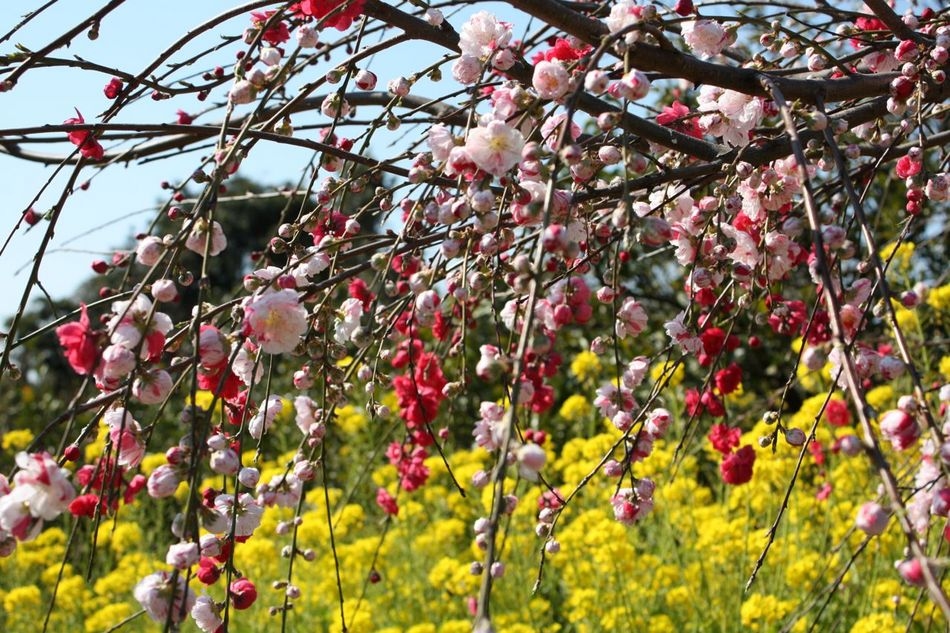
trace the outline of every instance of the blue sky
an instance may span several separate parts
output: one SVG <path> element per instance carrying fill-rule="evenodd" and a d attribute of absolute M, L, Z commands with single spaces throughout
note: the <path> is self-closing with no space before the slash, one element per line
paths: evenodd
<path fill-rule="evenodd" d="M 195 169 L 202 154 L 195 153 L 143 165 L 114 166 L 101 172 L 87 167 L 79 181 L 94 177 L 88 190 L 78 192 L 68 200 L 39 274 L 42 285 L 55 298 L 69 297 L 77 284 L 89 277 L 93 259 L 109 259 L 114 248 L 127 245 L 135 234 L 147 226 L 149 211 L 168 196 L 159 186 L 162 181 L 178 182 Z M 80 56 L 84 59 L 138 73 L 188 29 L 237 5 L 233 0 L 167 0 L 160 2 L 129 0 L 103 22 L 98 40 L 92 42 L 84 35 L 54 55 L 58 57 Z M 72 69 L 41 68 L 27 71 L 14 90 L 0 95 L 0 128 L 62 123 L 77 109 L 91 122 L 110 105 L 102 91 L 111 76 Z M 32 260 L 47 224 L 42 222 L 26 233 L 21 227 L 0 259 L 0 322 L 15 313 L 27 281 Z M 0 240 L 4 239 L 44 182 L 49 178 L 53 168 L 0 155 L 0 167 L 7 183 L 0 221 Z M 35 50 L 75 25 L 105 2 L 79 3 L 60 2 L 0 47 L 0 54 L 13 52 L 15 42 Z M 310 153 L 299 149 L 259 145 L 241 165 L 241 174 L 257 181 L 278 185 L 296 180 Z M 193 113 L 225 95 L 226 87 L 202 105 L 192 94 L 157 103 L 147 99 L 124 109 L 115 122 L 174 122 L 178 108 Z M 406 56 L 420 66 L 445 52 L 423 43 L 400 48 L 401 55 L 383 55 L 371 60 L 383 90 L 389 78 L 413 70 L 406 67 Z M 39 0 L 5 0 L 0 33 L 5 33 L 26 13 L 43 3 Z M 240 34 L 250 23 L 247 15 L 234 19 L 200 40 L 200 46 L 183 50 L 178 59 L 214 43 L 218 34 Z M 38 212 L 46 212 L 59 197 L 68 174 L 66 169 L 34 206 Z M 227 68 L 234 62 L 234 48 L 218 53 L 214 61 Z M 64 154 L 73 148 L 66 143 L 37 148 L 47 152 Z M 219 114 L 213 112 L 200 122 L 215 122 Z M 332 65 L 315 67 L 314 73 L 325 73 Z M 479 9 L 463 7 L 463 16 Z M 381 153 L 392 151 L 374 143 Z M 326 31 L 326 38 L 335 37 L 336 31 Z M 33 299 L 43 296 L 35 289 Z"/>

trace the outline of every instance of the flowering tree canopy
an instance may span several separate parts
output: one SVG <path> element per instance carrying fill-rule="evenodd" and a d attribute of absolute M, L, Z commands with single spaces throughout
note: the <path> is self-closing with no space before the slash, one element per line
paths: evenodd
<path fill-rule="evenodd" d="M 921 589 L 935 617 L 950 618 L 944 585 L 950 465 L 950 288 L 947 277 L 950 13 L 940 2 L 830 4 L 520 0 L 484 5 L 385 0 L 254 0 L 169 34 L 167 47 L 144 68 L 70 54 L 69 44 L 87 36 L 106 48 L 121 0 L 111 0 L 35 50 L 12 45 L 18 32 L 48 11 L 68 10 L 53 0 L 25 16 L 0 39 L 0 105 L 52 68 L 99 78 L 101 113 L 81 112 L 63 99 L 62 119 L 0 129 L 0 153 L 54 169 L 11 222 L 3 249 L 26 233 L 41 235 L 18 310 L 4 329 L 0 371 L 5 388 L 43 384 L 40 370 L 21 371 L 36 340 L 55 340 L 70 369 L 69 393 L 49 394 L 24 446 L 4 441 L 8 477 L 0 475 L 0 541 L 7 556 L 59 519 L 73 531 L 63 561 L 82 553 L 92 571 L 100 528 L 132 507 L 153 505 L 158 563 L 135 579 L 134 597 L 146 616 L 173 631 L 190 619 L 204 632 L 237 627 L 271 581 L 285 593 L 266 600 L 285 630 L 308 599 L 299 586 L 307 564 L 326 550 L 338 606 L 333 627 L 355 626 L 368 584 L 377 584 L 387 532 L 443 476 L 448 506 L 479 496 L 470 533 L 470 625 L 479 631 L 509 630 L 497 613 L 495 584 L 510 582 L 525 602 L 544 588 L 553 558 L 580 556 L 559 539 L 583 507 L 596 507 L 629 531 L 652 532 L 690 500 L 674 493 L 677 478 L 695 470 L 728 507 L 753 507 L 758 559 L 744 572 L 752 589 L 797 495 L 828 505 L 848 489 L 846 542 L 858 536 L 857 553 L 825 592 L 832 597 L 868 540 L 893 534 L 895 578 Z M 93 262 L 99 294 L 25 328 L 31 299 L 43 300 L 44 259 L 60 222 L 97 175 L 165 160 L 168 172 L 155 194 L 163 203 L 135 245 Z M 339 548 L 341 509 L 356 496 L 379 518 L 372 568 L 349 580 Z M 276 532 L 274 558 L 287 558 L 278 578 L 254 578 L 240 551 Z M 246 192 L 235 188 L 257 156 L 278 164 L 293 184 Z M 276 199 L 264 228 L 235 234 L 241 201 Z M 521 556 L 534 582 L 518 588 L 508 576 L 520 530 L 535 544 Z M 328 539 L 303 548 L 309 511 L 322 504 Z M 868 475 L 851 488 L 836 478 L 838 462 Z M 576 442 L 586 442 L 582 473 L 563 461 Z M 461 466 L 457 455 L 472 450 L 479 467 Z M 344 421 L 361 416 L 362 436 Z"/>

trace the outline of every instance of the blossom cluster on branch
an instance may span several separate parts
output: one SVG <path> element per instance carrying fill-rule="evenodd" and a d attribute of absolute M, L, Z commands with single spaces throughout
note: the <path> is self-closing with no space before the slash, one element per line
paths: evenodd
<path fill-rule="evenodd" d="M 490 501 L 473 527 L 480 589 L 472 604 L 475 630 L 492 630 L 491 591 L 505 576 L 504 536 L 525 485 L 544 490 L 537 518 L 539 584 L 549 555 L 565 556 L 556 535 L 592 478 L 615 480 L 615 493 L 599 501 L 618 523 L 636 530 L 659 505 L 654 478 L 634 475 L 660 442 L 692 455 L 708 437 L 710 473 L 732 487 L 754 481 L 760 451 L 823 455 L 815 430 L 820 421 L 852 429 L 833 449 L 866 461 L 881 478 L 854 518 L 857 528 L 876 537 L 894 520 L 908 545 L 895 573 L 920 587 L 949 620 L 950 604 L 939 580 L 950 494 L 950 372 L 938 360 L 947 347 L 945 226 L 950 192 L 946 114 L 950 15 L 946 8 L 896 7 L 879 0 L 847 9 L 733 3 L 513 0 L 494 9 L 371 0 L 252 1 L 190 30 L 187 38 L 216 44 L 185 60 L 179 40 L 141 72 L 58 56 L 90 24 L 106 40 L 114 1 L 42 49 L 6 55 L 0 63 L 0 100 L 15 97 L 22 77 L 68 61 L 74 72 L 102 73 L 104 113 L 0 131 L 0 152 L 72 173 L 60 199 L 43 215 L 30 203 L 11 231 L 44 233 L 19 310 L 5 332 L 0 368 L 4 381 L 36 379 L 18 371 L 22 350 L 35 336 L 55 337 L 78 382 L 29 449 L 16 455 L 10 480 L 0 474 L 0 552 L 9 555 L 63 513 L 98 526 L 125 505 L 177 501 L 170 525 L 161 525 L 167 567 L 138 580 L 133 593 L 149 617 L 173 629 L 190 616 L 202 631 L 222 631 L 258 598 L 257 580 L 235 565 L 234 551 L 256 535 L 267 507 L 303 514 L 309 489 L 341 486 L 336 459 L 390 463 L 393 480 L 371 498 L 387 521 L 399 521 L 400 500 L 426 489 L 430 458 L 441 458 L 459 491 L 490 489 Z M 61 217 L 82 190 L 79 175 L 173 156 L 198 147 L 192 166 L 161 186 L 166 202 L 134 247 L 92 264 L 104 283 L 76 312 L 26 333 L 21 320 L 45 273 L 42 260 Z M 306 159 L 269 235 L 229 235 L 229 188 L 256 154 L 275 148 Z M 593 469 L 573 487 L 548 479 L 550 444 L 591 432 L 555 421 L 576 390 L 620 433 Z M 791 423 L 796 385 L 819 373 L 828 398 L 810 430 Z M 285 595 L 273 609 L 285 625 L 297 598 L 292 580 L 308 557 L 295 546 L 299 521 L 281 526 L 287 537 Z M 344 444 L 337 413 L 351 404 L 366 409 L 377 440 L 373 447 Z M 494 464 L 461 482 L 447 466 L 454 446 L 487 451 Z M 223 287 L 213 263 L 235 246 L 253 240 L 238 287 Z M 169 124 L 129 120 L 127 107 L 149 99 L 181 106 Z M 605 366 L 613 377 L 597 385 L 564 378 L 581 361 Z M 255 460 L 290 448 L 283 472 L 264 478 Z M 890 384 L 899 395 L 887 411 L 870 407 L 867 392 Z M 145 453 L 165 452 L 164 463 L 141 475 Z M 750 584 L 766 558 L 785 504 L 776 516 Z M 770 430 L 750 444 L 742 434 L 764 420 Z M 106 438 L 100 455 L 85 454 L 101 426 Z M 37 152 L 40 143 L 60 142 L 64 157 Z M 416 66 L 401 73 L 380 60 L 388 56 Z M 291 407 L 296 430 L 283 423 Z"/>

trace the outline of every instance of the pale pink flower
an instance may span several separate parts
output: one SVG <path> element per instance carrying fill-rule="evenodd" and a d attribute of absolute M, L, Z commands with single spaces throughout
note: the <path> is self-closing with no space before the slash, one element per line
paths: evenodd
<path fill-rule="evenodd" d="M 542 99 L 547 99 L 554 100 L 559 98 L 567 92 L 569 87 L 570 76 L 566 69 L 560 63 L 542 60 L 534 66 L 532 85 Z"/>
<path fill-rule="evenodd" d="M 452 75 L 455 80 L 464 85 L 470 85 L 477 82 L 481 74 L 483 66 L 482 62 L 475 56 L 463 54 L 452 64 Z"/>
<path fill-rule="evenodd" d="M 295 35 L 299 46 L 302 48 L 315 48 L 319 43 L 318 35 L 314 27 L 310 25 L 301 25 L 297 30 Z"/>
<path fill-rule="evenodd" d="M 260 353 L 260 348 L 254 345 L 250 341 L 246 341 L 244 345 L 239 349 L 231 366 L 232 371 L 246 386 L 250 387 L 259 382 L 263 376 L 263 369 L 259 360 Z"/>
<path fill-rule="evenodd" d="M 103 415 L 103 422 L 108 426 L 110 439 L 114 448 L 118 453 L 118 464 L 132 469 L 140 464 L 145 454 L 145 446 L 140 425 L 125 408 L 111 409 Z"/>
<path fill-rule="evenodd" d="M 338 311 L 338 318 L 335 322 L 334 327 L 334 340 L 341 345 L 350 341 L 354 333 L 360 325 L 360 320 L 363 313 L 363 305 L 361 300 L 353 298 L 349 298 L 342 303 Z"/>
<path fill-rule="evenodd" d="M 199 544 L 194 542 L 184 542 L 170 545 L 167 552 L 165 562 L 169 565 L 179 570 L 183 570 L 197 563 L 200 557 Z"/>
<path fill-rule="evenodd" d="M 147 491 L 149 496 L 153 498 L 163 498 L 171 496 L 175 493 L 182 479 L 179 469 L 169 464 L 163 464 L 155 469 L 149 476 L 147 483 Z"/>
<path fill-rule="evenodd" d="M 134 588 L 133 595 L 153 620 L 163 624 L 169 621 L 173 624 L 180 623 L 182 615 L 190 611 L 194 604 L 195 596 L 188 586 L 184 575 L 179 573 L 173 583 L 173 573 L 163 571 L 154 573 L 142 579 Z"/>
<path fill-rule="evenodd" d="M 895 450 L 901 451 L 905 450 L 916 443 L 921 434 L 920 426 L 914 418 L 905 412 L 898 409 L 894 409 L 886 412 L 880 417 L 879 426 L 882 436 L 889 441 Z"/>
<path fill-rule="evenodd" d="M 506 415 L 506 408 L 494 402 L 483 401 L 480 406 L 480 419 L 476 424 L 473 433 L 476 444 L 489 451 L 499 448 L 503 440 L 504 426 L 503 422 Z"/>
<path fill-rule="evenodd" d="M 295 473 L 275 475 L 261 490 L 258 502 L 264 506 L 271 507 L 275 506 L 288 508 L 297 506 L 303 491 L 303 483 L 296 473 L 298 469 L 306 470 L 310 462 L 303 461 L 295 464 Z"/>
<path fill-rule="evenodd" d="M 621 0 L 612 6 L 610 14 L 605 21 L 611 34 L 616 34 L 631 27 L 635 26 L 655 14 L 655 8 L 649 5 L 645 6 L 639 5 L 631 0 Z M 640 30 L 632 29 L 625 36 L 626 44 L 632 44 L 639 40 L 641 36 Z"/>
<path fill-rule="evenodd" d="M 206 244 L 210 241 L 208 256 L 216 256 L 227 247 L 227 239 L 220 224 L 216 221 L 213 221 L 210 226 L 206 220 L 200 219 L 195 224 L 185 243 L 186 248 L 204 257 Z"/>
<path fill-rule="evenodd" d="M 257 93 L 257 89 L 250 81 L 244 80 L 237 80 L 230 89 L 228 95 L 229 101 L 235 105 L 239 105 L 251 103 L 256 97 Z"/>
<path fill-rule="evenodd" d="M 174 384 L 173 380 L 168 372 L 161 370 L 145 372 L 139 375 L 132 384 L 132 393 L 135 398 L 143 404 L 150 405 L 162 403 L 167 398 L 171 391 Z"/>
<path fill-rule="evenodd" d="M 136 261 L 141 264 L 151 267 L 159 261 L 165 249 L 164 244 L 161 238 L 154 236 L 147 236 L 139 241 L 136 250 Z"/>
<path fill-rule="evenodd" d="M 714 20 L 702 19 L 701 20 L 684 22 L 681 27 L 683 39 L 693 52 L 704 58 L 708 58 L 719 54 L 724 48 L 732 43 L 734 39 L 724 27 Z"/>
<path fill-rule="evenodd" d="M 209 457 L 209 462 L 210 468 L 215 472 L 227 476 L 233 476 L 240 470 L 240 457 L 232 448 L 224 448 L 224 449 L 212 451 Z"/>
<path fill-rule="evenodd" d="M 235 526 L 234 537 L 250 537 L 260 524 L 264 508 L 260 503 L 247 493 L 240 494 L 236 504 L 233 494 L 220 494 L 215 498 L 214 505 L 217 512 L 224 517 L 226 528 L 221 532 L 230 531 L 232 519 Z"/>
<path fill-rule="evenodd" d="M 523 444 L 517 451 L 516 455 L 519 465 L 519 473 L 522 478 L 533 482 L 538 480 L 539 473 L 546 463 L 547 455 L 542 447 L 534 443 Z"/>
<path fill-rule="evenodd" d="M 270 291 L 250 297 L 244 304 L 245 331 L 253 335 L 260 344 L 263 351 L 270 354 L 279 354 L 293 351 L 308 328 L 307 313 L 304 307 L 300 305 L 298 294 L 289 288 L 277 291 Z"/>
<path fill-rule="evenodd" d="M 449 128 L 440 123 L 430 127 L 427 133 L 427 145 L 433 156 L 433 159 L 440 162 L 447 160 L 452 149 L 455 145 L 455 140 Z"/>
<path fill-rule="evenodd" d="M 618 337 L 622 339 L 629 335 L 636 336 L 640 334 L 645 328 L 647 323 L 647 314 L 639 302 L 632 298 L 627 298 L 617 313 L 617 319 L 615 325 L 615 332 Z"/>
<path fill-rule="evenodd" d="M 190 611 L 191 616 L 198 628 L 205 633 L 217 633 L 223 626 L 223 621 L 220 611 L 212 598 L 205 594 L 201 594 L 196 600 Z"/>
<path fill-rule="evenodd" d="M 213 325 L 207 324 L 201 325 L 199 336 L 199 347 L 198 352 L 200 364 L 205 368 L 217 368 L 228 359 L 230 352 L 230 346 L 227 339 L 221 331 Z"/>
<path fill-rule="evenodd" d="M 135 368 L 137 363 L 134 353 L 129 349 L 121 345 L 110 345 L 103 352 L 102 359 L 95 371 L 97 386 L 101 389 L 114 389 L 118 387 L 122 380 L 128 377 Z"/>
<path fill-rule="evenodd" d="M 178 291 L 176 285 L 172 279 L 159 279 L 152 283 L 151 292 L 153 298 L 159 302 L 173 302 L 178 295 Z"/>
<path fill-rule="evenodd" d="M 558 151 L 560 147 L 559 143 L 564 123 L 567 117 L 566 113 L 561 113 L 557 115 L 549 117 L 545 120 L 541 127 L 540 133 L 546 147 L 552 151 Z M 572 120 L 569 125 L 568 135 L 563 141 L 563 145 L 568 145 L 574 142 L 580 134 L 580 127 L 575 123 Z"/>
<path fill-rule="evenodd" d="M 647 76 L 639 70 L 632 70 L 624 75 L 621 80 L 611 85 L 609 91 L 612 96 L 633 101 L 640 100 L 648 95 L 650 87 L 650 82 Z"/>
<path fill-rule="evenodd" d="M 466 141 L 465 148 L 470 159 L 480 169 L 496 176 L 502 175 L 519 162 L 525 141 L 521 133 L 500 121 L 492 120 L 484 127 L 477 127 L 469 131 Z"/>
<path fill-rule="evenodd" d="M 693 354 L 698 354 L 702 348 L 702 341 L 698 337 L 693 335 L 684 324 L 685 314 L 681 312 L 672 320 L 665 323 L 665 330 L 670 339 L 675 343 L 685 352 Z"/>
<path fill-rule="evenodd" d="M 462 27 L 459 36 L 459 47 L 463 54 L 469 55 L 483 61 L 487 60 L 495 51 L 507 45 L 512 35 L 510 23 L 501 22 L 493 15 L 486 11 L 480 11 L 469 18 Z"/>
<path fill-rule="evenodd" d="M 876 502 L 865 502 L 859 509 L 855 522 L 857 527 L 869 535 L 873 536 L 881 534 L 885 529 L 889 520 L 890 514 Z"/>
<path fill-rule="evenodd" d="M 606 384 L 596 390 L 597 397 L 593 400 L 593 405 L 597 407 L 603 416 L 612 419 L 621 411 L 631 411 L 636 405 L 632 391 L 624 387 L 619 388 L 614 384 Z"/>
<path fill-rule="evenodd" d="M 714 136 L 722 137 L 725 142 L 732 146 L 741 147 L 749 144 L 749 134 L 761 121 L 764 115 L 764 110 L 761 98 L 706 84 L 701 87 L 698 99 L 698 111 L 706 113 L 699 120 L 700 126 L 704 131 Z"/>
<path fill-rule="evenodd" d="M 283 407 L 283 401 L 279 396 L 271 395 L 260 408 L 257 414 L 252 417 L 248 424 L 248 432 L 256 439 L 260 439 L 262 435 L 268 431 Z"/>
<path fill-rule="evenodd" d="M 165 342 L 165 335 L 174 327 L 171 319 L 164 313 L 156 311 L 152 313 L 152 302 L 145 296 L 140 294 L 132 301 L 117 301 L 112 304 L 113 316 L 108 323 L 111 343 L 125 347 L 130 350 L 135 350 L 145 338 L 141 351 L 141 358 L 153 360 L 161 355 Z"/>
<path fill-rule="evenodd" d="M 14 486 L 11 491 L 5 479 L 2 484 L 9 492 L 0 498 L 0 531 L 14 536 L 19 540 L 30 540 L 36 536 L 42 528 L 43 520 L 53 520 L 64 511 L 75 496 L 75 490 L 68 479 L 69 472 L 61 467 L 47 452 L 29 454 L 21 451 L 15 458 L 16 466 L 20 469 L 14 476 Z"/>

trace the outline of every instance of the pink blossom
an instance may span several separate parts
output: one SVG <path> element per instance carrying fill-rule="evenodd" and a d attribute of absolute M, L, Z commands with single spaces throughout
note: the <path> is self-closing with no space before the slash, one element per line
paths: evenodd
<path fill-rule="evenodd" d="M 621 488 L 611 499 L 615 519 L 625 525 L 631 525 L 644 517 L 652 511 L 654 503 L 653 496 L 655 485 L 650 479 L 645 478 L 638 481 L 633 488 Z"/>
<path fill-rule="evenodd" d="M 562 143 L 561 138 L 564 122 L 567 116 L 564 112 L 554 116 L 548 117 L 541 126 L 541 135 L 544 140 L 545 146 L 552 151 L 558 151 L 561 145 L 566 145 L 574 142 L 580 134 L 580 127 L 571 120 L 568 132 Z"/>
<path fill-rule="evenodd" d="M 500 121 L 494 120 L 483 127 L 477 127 L 470 130 L 467 137 L 465 148 L 469 158 L 479 169 L 497 176 L 501 176 L 519 162 L 525 141 L 521 133 Z"/>
<path fill-rule="evenodd" d="M 453 79 L 464 85 L 470 85 L 475 83 L 480 77 L 483 67 L 482 63 L 478 58 L 471 55 L 464 54 L 453 63 L 452 70 Z"/>
<path fill-rule="evenodd" d="M 500 447 L 503 439 L 504 427 L 503 423 L 506 415 L 506 409 L 502 406 L 493 402 L 483 401 L 480 406 L 480 420 L 476 423 L 473 433 L 476 444 L 490 451 L 494 450 Z"/>
<path fill-rule="evenodd" d="M 166 555 L 166 564 L 178 569 L 183 570 L 197 563 L 200 557 L 199 544 L 194 542 L 173 543 L 169 548 Z"/>
<path fill-rule="evenodd" d="M 182 480 L 179 470 L 173 466 L 168 464 L 164 464 L 155 469 L 149 476 L 147 483 L 147 490 L 150 497 L 155 498 L 164 498 L 170 496 L 175 493 Z"/>
<path fill-rule="evenodd" d="M 245 330 L 256 338 L 264 352 L 271 354 L 278 354 L 293 351 L 308 328 L 307 313 L 304 307 L 300 305 L 297 292 L 288 288 L 277 291 L 269 291 L 253 296 L 246 300 L 244 307 Z"/>
<path fill-rule="evenodd" d="M 238 497 L 237 502 L 232 494 L 219 494 L 214 501 L 214 507 L 224 520 L 214 526 L 223 529 L 210 531 L 219 533 L 230 532 L 233 520 L 234 528 L 233 536 L 238 537 L 250 537 L 260 524 L 264 509 L 262 505 L 250 495 L 242 492 Z"/>
<path fill-rule="evenodd" d="M 0 498 L 0 531 L 14 536 L 19 540 L 30 540 L 36 536 L 41 528 L 44 520 L 52 520 L 65 511 L 75 495 L 75 490 L 68 479 L 69 472 L 59 466 L 55 460 L 46 452 L 30 454 L 21 451 L 15 458 L 16 466 L 20 469 L 14 476 L 14 488 Z M 9 489 L 4 478 L 2 487 Z"/>
<path fill-rule="evenodd" d="M 209 227 L 208 221 L 201 219 L 196 222 L 185 243 L 186 248 L 202 256 L 205 255 L 206 244 L 210 241 L 210 245 L 207 246 L 209 256 L 216 256 L 227 247 L 227 239 L 220 224 L 214 220 Z"/>
<path fill-rule="evenodd" d="M 145 444 L 141 432 L 141 428 L 139 424 L 125 408 L 108 410 L 103 416 L 103 422 L 108 426 L 110 439 L 118 455 L 118 464 L 132 469 L 140 464 L 145 454 Z"/>
<path fill-rule="evenodd" d="M 507 23 L 501 22 L 493 15 L 486 11 L 480 11 L 469 18 L 462 27 L 459 36 L 459 47 L 463 54 L 469 55 L 482 61 L 486 60 L 497 50 L 507 45 L 511 37 L 511 26 Z"/>
<path fill-rule="evenodd" d="M 271 395 L 266 401 L 248 423 L 248 432 L 256 439 L 260 439 L 263 434 L 267 432 L 279 413 L 283 410 L 283 401 L 279 396 Z"/>
<path fill-rule="evenodd" d="M 225 449 L 212 451 L 209 456 L 209 462 L 210 468 L 215 472 L 227 476 L 232 476 L 236 474 L 240 468 L 240 458 L 238 454 L 230 448 L 223 448 Z"/>
<path fill-rule="evenodd" d="M 147 236 L 140 240 L 136 248 L 136 260 L 137 262 L 150 267 L 154 265 L 160 260 L 161 256 L 165 249 L 162 239 L 156 236 Z"/>
<path fill-rule="evenodd" d="M 617 313 L 617 318 L 615 326 L 615 334 L 621 339 L 627 337 L 628 335 L 635 336 L 639 335 L 645 328 L 647 323 L 647 314 L 639 302 L 632 298 L 627 298 Z"/>
<path fill-rule="evenodd" d="M 165 623 L 169 621 L 173 624 L 179 623 L 182 618 L 182 614 L 190 611 L 195 601 L 195 596 L 187 585 L 184 575 L 178 574 L 173 583 L 173 573 L 163 571 L 154 573 L 142 579 L 134 588 L 133 595 L 153 620 L 160 623 Z"/>
<path fill-rule="evenodd" d="M 335 321 L 334 328 L 334 340 L 340 344 L 345 344 L 351 341 L 353 335 L 360 326 L 360 320 L 363 314 L 363 302 L 355 298 L 349 298 L 342 303 L 338 311 L 339 318 Z"/>
<path fill-rule="evenodd" d="M 301 395 L 294 398 L 294 405 L 296 412 L 295 421 L 298 427 L 305 436 L 310 436 L 315 434 L 322 425 L 322 420 L 323 412 L 313 400 L 307 396 Z"/>
<path fill-rule="evenodd" d="M 223 620 L 221 617 L 221 613 L 213 599 L 206 594 L 201 594 L 196 600 L 190 611 L 191 616 L 198 628 L 204 633 L 217 633 L 223 629 Z"/>
<path fill-rule="evenodd" d="M 141 350 L 141 358 L 153 360 L 160 356 L 164 347 L 166 334 L 171 330 L 173 325 L 171 319 L 164 313 L 152 310 L 152 302 L 145 296 L 140 294 L 132 301 L 115 301 L 112 306 L 113 316 L 110 320 L 108 326 L 111 333 L 110 342 L 134 350 L 145 340 Z"/>
<path fill-rule="evenodd" d="M 734 41 L 734 37 L 716 21 L 705 19 L 694 21 L 687 21 L 682 24 L 682 36 L 687 45 L 695 53 L 704 58 L 708 58 L 719 54 L 723 49 Z"/>
<path fill-rule="evenodd" d="M 569 87 L 570 76 L 565 68 L 560 63 L 549 61 L 541 61 L 534 67 L 532 84 L 539 96 L 543 99 L 556 100 L 565 94 Z"/>
<path fill-rule="evenodd" d="M 159 279 L 152 283 L 151 293 L 154 301 L 167 303 L 175 300 L 178 296 L 178 291 L 174 281 L 170 279 L 165 278 Z"/>
<path fill-rule="evenodd" d="M 880 418 L 879 425 L 882 436 L 889 441 L 895 450 L 901 451 L 905 450 L 916 443 L 920 436 L 921 430 L 916 420 L 905 412 L 898 409 L 886 411 Z"/>
<path fill-rule="evenodd" d="M 132 394 L 138 401 L 144 404 L 149 405 L 162 403 L 169 396 L 174 384 L 172 377 L 164 370 L 142 372 L 135 380 L 132 386 Z"/>
<path fill-rule="evenodd" d="M 856 526 L 870 536 L 875 536 L 883 533 L 889 520 L 890 514 L 885 509 L 875 502 L 866 502 L 859 508 L 855 522 Z"/>
<path fill-rule="evenodd" d="M 655 13 L 655 8 L 651 5 L 640 5 L 630 0 L 621 0 L 612 6 L 610 14 L 605 20 L 611 34 L 616 34 L 625 30 L 630 30 L 625 36 L 626 45 L 632 44 L 639 40 L 641 35 L 640 31 L 631 28 L 652 17 Z"/>
<path fill-rule="evenodd" d="M 537 444 L 533 443 L 529 443 L 521 446 L 516 452 L 516 456 L 519 466 L 519 473 L 521 477 L 529 481 L 537 481 L 539 473 L 546 463 L 547 456 L 543 448 Z"/>
<path fill-rule="evenodd" d="M 198 352 L 200 364 L 206 369 L 217 368 L 227 361 L 230 353 L 229 344 L 226 338 L 219 329 L 209 324 L 205 324 L 201 326 L 199 334 L 199 347 Z"/>

